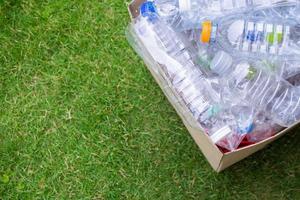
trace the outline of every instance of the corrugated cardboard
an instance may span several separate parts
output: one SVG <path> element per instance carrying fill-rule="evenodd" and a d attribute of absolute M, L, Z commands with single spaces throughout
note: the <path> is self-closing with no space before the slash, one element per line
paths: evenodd
<path fill-rule="evenodd" d="M 266 147 L 266 146 L 285 134 L 298 125 L 296 124 L 289 128 L 266 140 L 256 144 L 242 148 L 232 152 L 226 153 L 222 153 L 210 139 L 201 129 L 197 122 L 194 118 L 189 110 L 178 98 L 174 89 L 168 81 L 163 75 L 160 71 L 161 67 L 157 64 L 152 64 L 156 62 L 152 59 L 150 54 L 146 53 L 143 57 L 147 67 L 156 81 L 159 85 L 170 102 L 175 109 L 182 120 L 184 124 L 195 141 L 208 161 L 215 171 L 220 172 L 230 166 L 254 153 Z M 146 0 L 134 0 L 129 4 L 128 9 L 132 20 L 139 16 L 139 6 Z M 140 41 L 135 41 L 136 48 L 143 49 L 143 52 L 147 52 L 143 45 Z"/>

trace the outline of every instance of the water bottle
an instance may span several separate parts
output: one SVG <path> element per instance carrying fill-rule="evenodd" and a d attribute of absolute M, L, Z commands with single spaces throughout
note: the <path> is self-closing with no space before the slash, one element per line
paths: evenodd
<path fill-rule="evenodd" d="M 212 107 L 215 103 L 205 88 L 206 83 L 202 73 L 197 65 L 194 63 L 192 49 L 189 49 L 180 35 L 162 21 L 158 17 L 154 8 L 153 2 L 147 2 L 141 5 L 141 13 L 142 17 L 136 25 L 137 32 L 144 44 L 157 62 L 160 63 L 165 74 L 168 78 L 174 88 L 183 101 L 191 111 L 196 120 L 201 120 L 201 115 Z"/>
<path fill-rule="evenodd" d="M 278 79 L 275 75 L 264 73 L 266 72 L 256 66 L 257 63 L 250 64 L 250 62 L 240 61 L 234 63 L 230 55 L 220 50 L 216 55 L 211 64 L 211 70 L 222 77 L 222 83 L 223 87 L 222 94 L 222 100 L 225 104 L 229 104 L 233 102 L 239 102 L 244 101 L 256 108 L 268 112 L 272 115 L 274 121 L 281 126 L 287 127 L 298 121 L 300 118 L 300 94 L 299 89 L 282 79 Z M 257 64 L 263 64 L 262 62 Z"/>
<path fill-rule="evenodd" d="M 220 76 L 221 80 L 221 84 L 223 87 L 221 92 L 222 97 L 222 101 L 226 104 L 232 102 L 240 102 L 244 100 L 250 103 L 256 107 L 260 106 L 263 110 L 267 105 L 272 99 L 272 96 L 277 95 L 271 92 L 277 92 L 281 86 L 280 84 L 276 84 L 276 80 L 275 76 L 268 75 L 262 70 L 252 65 L 247 61 L 243 60 L 234 62 L 233 58 L 227 53 L 223 51 L 219 51 L 215 56 L 211 64 L 211 70 L 216 74 Z"/>
<path fill-rule="evenodd" d="M 253 18 L 245 17 L 229 17 L 218 22 L 208 21 L 203 21 L 200 29 L 191 32 L 191 38 L 198 42 L 199 45 L 216 46 L 238 57 L 242 56 L 252 58 L 268 58 L 269 56 L 278 57 L 286 59 L 297 59 L 300 54 L 300 23 L 297 21 L 292 19 L 286 20 L 282 19 L 281 21 L 264 19 L 252 17 Z"/>
<path fill-rule="evenodd" d="M 157 8 L 159 15 L 176 29 L 179 30 L 184 30 L 193 29 L 199 26 L 201 21 L 209 19 L 216 19 L 216 18 L 231 14 L 231 15 L 235 15 L 239 13 L 256 10 L 258 9 L 279 7 L 280 6 L 293 6 L 297 5 L 298 1 L 296 0 L 154 0 L 156 8 Z"/>
<path fill-rule="evenodd" d="M 203 13 L 213 12 L 217 12 L 221 14 L 226 14 L 226 11 L 234 11 L 248 9 L 248 10 L 259 7 L 261 8 L 264 7 L 277 6 L 292 5 L 298 2 L 295 0 L 178 0 L 179 10 L 182 11 L 196 11 L 203 10 Z"/>
<path fill-rule="evenodd" d="M 165 72 L 170 79 L 173 84 L 176 84 L 180 82 L 188 76 L 192 76 L 188 78 L 198 77 L 202 75 L 201 73 L 195 65 L 193 61 L 193 54 L 187 46 L 183 41 L 179 34 L 175 32 L 158 17 L 156 11 L 154 7 L 153 2 L 147 2 L 141 5 L 141 17 L 135 25 L 136 32 L 140 37 L 143 43 L 148 49 L 152 56 L 157 62 L 163 64 Z"/>

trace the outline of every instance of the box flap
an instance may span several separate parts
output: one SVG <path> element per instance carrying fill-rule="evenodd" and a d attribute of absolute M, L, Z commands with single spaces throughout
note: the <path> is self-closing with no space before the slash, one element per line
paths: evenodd
<path fill-rule="evenodd" d="M 140 5 L 146 1 L 147 0 L 134 0 L 129 4 L 128 8 L 131 18 L 133 19 L 139 16 L 140 10 Z"/>

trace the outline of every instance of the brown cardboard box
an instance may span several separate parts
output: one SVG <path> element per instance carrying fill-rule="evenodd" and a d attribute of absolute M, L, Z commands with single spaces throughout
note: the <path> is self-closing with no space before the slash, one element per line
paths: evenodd
<path fill-rule="evenodd" d="M 289 128 L 266 140 L 259 143 L 242 148 L 232 152 L 226 153 L 222 153 L 219 149 L 201 129 L 197 122 L 192 115 L 189 110 L 178 98 L 174 89 L 165 77 L 161 71 L 161 67 L 157 64 L 153 64 L 155 62 L 148 53 L 144 53 L 143 58 L 149 70 L 161 88 L 168 99 L 175 109 L 185 125 L 191 135 L 215 171 L 220 172 L 230 166 L 254 153 L 266 147 L 266 146 L 285 134 L 298 125 L 296 124 Z M 133 0 L 128 7 L 129 12 L 131 16 L 132 20 L 139 16 L 139 6 L 146 0 Z M 145 52 L 147 52 L 143 45 L 138 39 L 134 39 L 134 47 L 137 49 L 141 49 Z"/>

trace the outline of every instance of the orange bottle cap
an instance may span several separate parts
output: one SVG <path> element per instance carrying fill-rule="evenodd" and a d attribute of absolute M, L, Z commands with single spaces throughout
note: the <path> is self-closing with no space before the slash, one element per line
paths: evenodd
<path fill-rule="evenodd" d="M 212 30 L 212 22 L 210 21 L 204 21 L 202 24 L 202 28 L 201 39 L 200 37 L 201 42 L 205 43 L 209 43 L 210 41 L 211 34 Z"/>

